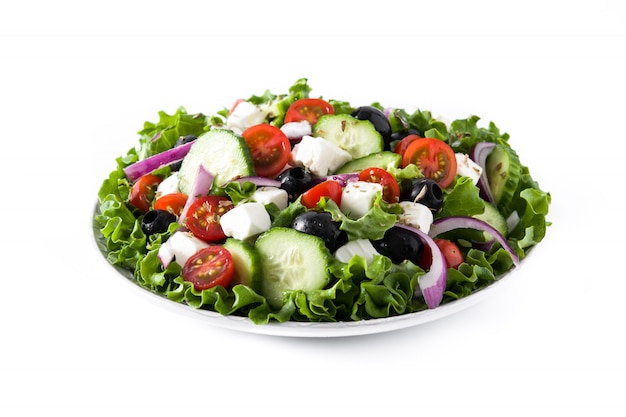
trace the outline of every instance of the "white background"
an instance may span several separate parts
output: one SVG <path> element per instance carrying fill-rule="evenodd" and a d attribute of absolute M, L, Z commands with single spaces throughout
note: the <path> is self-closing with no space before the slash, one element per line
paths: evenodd
<path fill-rule="evenodd" d="M 271 412 L 275 415 L 518 415 L 554 415 L 578 410 L 600 416 L 624 415 L 626 378 L 624 228 L 623 178 L 626 34 L 620 2 L 607 0 L 349 2 L 320 0 L 306 3 L 279 1 L 77 1 L 7 0 L 0 5 L 0 160 L 2 164 L 0 328 L 0 415 L 13 416 L 61 412 L 65 415 L 170 415 Z M 313 94 L 364 105 L 376 100 L 389 106 L 416 106 L 451 119 L 476 114 L 509 133 L 522 161 L 553 199 L 548 236 L 514 278 L 483 302 L 457 315 L 408 329 L 361 337 L 315 339 L 263 336 L 219 328 L 143 296 L 104 263 L 91 237 L 91 214 L 100 182 L 114 168 L 114 159 L 134 145 L 144 121 L 156 121 L 160 109 L 171 113 L 181 104 L 190 112 L 212 113 L 240 98 L 266 91 L 283 92 L 298 78 L 307 77 Z"/>

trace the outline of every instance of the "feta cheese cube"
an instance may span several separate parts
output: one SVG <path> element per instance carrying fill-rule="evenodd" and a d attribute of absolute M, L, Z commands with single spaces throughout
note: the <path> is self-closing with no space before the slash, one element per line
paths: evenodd
<path fill-rule="evenodd" d="M 220 221 L 221 226 L 225 234 L 239 240 L 245 240 L 266 231 L 270 229 L 271 225 L 271 220 L 269 215 L 265 209 L 264 205 L 258 202 L 241 203 L 221 216 Z"/>
<path fill-rule="evenodd" d="M 334 257 L 340 261 L 347 264 L 354 255 L 358 255 L 365 259 L 368 264 L 372 261 L 374 256 L 379 254 L 368 239 L 357 239 L 349 242 L 342 246 L 334 253 Z"/>
<path fill-rule="evenodd" d="M 158 198 L 164 195 L 171 194 L 179 192 L 178 182 L 179 183 L 177 172 L 176 172 L 171 175 L 158 184 L 157 189 L 155 194 L 155 198 Z"/>
<path fill-rule="evenodd" d="M 383 188 L 381 184 L 362 181 L 355 181 L 353 182 L 349 182 L 343 190 L 340 208 L 343 213 L 350 218 L 357 219 L 366 214 L 372 207 L 375 199 L 379 193 L 382 193 Z"/>
<path fill-rule="evenodd" d="M 302 138 L 301 142 L 295 145 L 292 151 L 292 158 L 295 163 L 303 166 L 309 170 L 314 174 L 320 176 L 326 176 L 334 172 L 339 168 L 352 159 L 352 156 L 346 151 L 340 148 L 334 144 L 322 138 L 309 136 L 307 135 Z"/>
<path fill-rule="evenodd" d="M 169 237 L 167 241 L 162 244 L 158 252 L 158 256 L 163 266 L 167 267 L 172 260 L 173 260 L 180 265 L 183 266 L 190 257 L 200 250 L 210 245 L 188 232 L 177 231 Z"/>
<path fill-rule="evenodd" d="M 469 177 L 473 181 L 474 185 L 476 185 L 482 173 L 482 167 L 469 158 L 467 154 L 460 153 L 456 153 L 455 155 L 457 162 L 457 175 Z"/>
<path fill-rule="evenodd" d="M 422 204 L 409 201 L 401 201 L 399 204 L 403 211 L 399 216 L 398 222 L 408 225 L 420 230 L 425 233 L 428 233 L 433 222 L 433 215 L 430 208 Z"/>
<path fill-rule="evenodd" d="M 226 124 L 227 128 L 232 130 L 235 133 L 239 135 L 249 127 L 259 124 L 264 123 L 266 118 L 266 112 L 257 106 L 247 101 L 244 101 L 239 103 L 228 117 Z"/>
<path fill-rule="evenodd" d="M 273 203 L 281 210 L 285 209 L 288 205 L 288 193 L 283 189 L 275 187 L 260 187 L 255 190 L 251 197 L 252 201 L 260 203 L 264 205 L 268 204 Z"/>
<path fill-rule="evenodd" d="M 312 134 L 312 128 L 310 124 L 307 120 L 303 120 L 298 122 L 290 122 L 286 123 L 280 128 L 283 133 L 290 139 L 298 139 Z"/>

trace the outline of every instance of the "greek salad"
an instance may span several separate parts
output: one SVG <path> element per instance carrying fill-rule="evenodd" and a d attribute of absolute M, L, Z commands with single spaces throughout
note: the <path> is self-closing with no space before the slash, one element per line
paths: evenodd
<path fill-rule="evenodd" d="M 254 324 L 291 321 L 335 322 L 376 319 L 433 309 L 483 289 L 514 269 L 545 236 L 551 195 L 540 188 L 509 143 L 509 136 L 492 123 L 480 128 L 477 115 L 447 123 L 432 116 L 429 111 L 387 107 L 377 102 L 354 106 L 350 102 L 314 96 L 306 78 L 297 80 L 284 95 L 270 92 L 241 99 L 211 115 L 189 113 L 181 106 L 172 115 L 161 111 L 157 122 L 145 122 L 137 143 L 116 160 L 116 166 L 100 187 L 94 219 L 96 233 L 109 263 L 129 271 L 137 285 L 173 301 L 223 314 L 248 317 Z"/>

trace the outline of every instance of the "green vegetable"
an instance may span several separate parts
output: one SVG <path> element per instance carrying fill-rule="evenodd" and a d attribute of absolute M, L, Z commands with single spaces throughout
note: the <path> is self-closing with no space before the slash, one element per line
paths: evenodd
<path fill-rule="evenodd" d="M 360 120 L 345 114 L 322 115 L 313 127 L 313 136 L 317 137 L 321 137 L 335 144 L 349 153 L 356 159 L 383 151 L 384 144 L 382 136 L 375 129 L 372 123 L 367 120 Z"/>
<path fill-rule="evenodd" d="M 488 182 L 497 207 L 506 217 L 513 211 L 510 206 L 511 202 L 516 191 L 521 171 L 521 166 L 517 155 L 514 150 L 507 146 L 503 145 L 497 145 L 487 158 L 485 169 L 487 173 Z"/>
<path fill-rule="evenodd" d="M 402 159 L 401 155 L 390 151 L 382 151 L 358 158 L 350 161 L 337 170 L 336 174 L 359 172 L 364 169 L 374 167 L 378 167 L 387 170 L 400 167 Z"/>
<path fill-rule="evenodd" d="M 215 184 L 224 184 L 235 178 L 254 175 L 254 166 L 252 157 L 244 139 L 228 130 L 216 129 L 199 136 L 184 159 L 179 172 L 179 188 L 184 193 L 189 194 L 197 174 L 199 166 L 202 164 L 206 170 L 215 175 Z"/>
<path fill-rule="evenodd" d="M 259 255 L 251 243 L 247 241 L 243 241 L 232 238 L 228 238 L 223 245 L 231 254 L 235 267 L 235 276 L 233 284 L 241 284 L 252 288 L 254 291 L 259 292 L 261 288 L 262 272 L 261 260 Z"/>

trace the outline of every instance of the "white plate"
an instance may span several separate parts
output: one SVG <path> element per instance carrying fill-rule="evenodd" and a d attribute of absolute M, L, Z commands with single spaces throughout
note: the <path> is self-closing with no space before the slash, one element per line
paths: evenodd
<path fill-rule="evenodd" d="M 225 316 L 218 313 L 206 310 L 193 308 L 181 303 L 170 300 L 163 296 L 152 292 L 142 287 L 135 282 L 131 272 L 110 264 L 106 260 L 106 251 L 97 225 L 94 220 L 93 226 L 94 240 L 106 263 L 112 267 L 141 293 L 153 300 L 177 308 L 182 312 L 202 316 L 208 324 L 220 327 L 244 332 L 276 336 L 321 338 L 355 336 L 386 332 L 415 326 L 437 320 L 466 309 L 474 305 L 493 293 L 498 287 L 509 279 L 520 268 L 512 270 L 493 283 L 471 295 L 440 306 L 434 309 L 386 318 L 365 320 L 350 322 L 319 323 L 315 322 L 297 322 L 271 323 L 259 325 L 255 324 L 246 317 L 234 316 Z"/>

